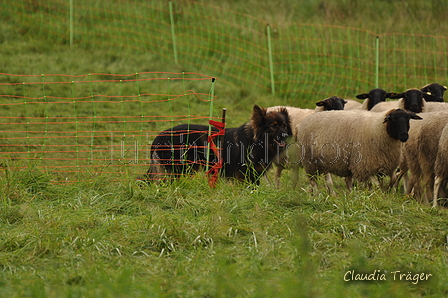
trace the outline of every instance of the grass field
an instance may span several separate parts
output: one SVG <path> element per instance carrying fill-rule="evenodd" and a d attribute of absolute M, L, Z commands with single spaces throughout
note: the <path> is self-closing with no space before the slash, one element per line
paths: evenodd
<path fill-rule="evenodd" d="M 170 184 L 146 184 L 136 181 L 135 171 L 125 161 L 119 162 L 120 174 L 91 170 L 81 172 L 72 183 L 53 183 L 67 179 L 64 175 L 40 166 L 39 161 L 19 160 L 3 153 L 0 176 L 0 297 L 299 297 L 446 297 L 448 293 L 448 225 L 446 209 L 433 209 L 397 192 L 387 193 L 375 188 L 346 192 L 340 179 L 335 179 L 337 196 L 328 196 L 322 186 L 318 195 L 309 194 L 307 178 L 301 173 L 298 189 L 292 190 L 289 171 L 284 171 L 280 190 L 264 182 L 257 188 L 220 180 L 216 188 L 210 188 L 204 175 L 185 177 Z M 114 36 L 99 35 L 107 26 L 99 28 L 86 38 L 92 44 L 68 47 L 66 35 L 49 35 L 46 28 L 58 22 L 56 15 L 50 22 L 33 13 L 20 22 L 11 14 L 1 15 L 0 42 L 0 73 L 37 75 L 42 74 L 84 75 L 93 73 L 122 75 L 155 71 L 177 73 L 194 72 L 214 77 L 209 60 L 201 67 L 200 57 L 194 57 L 187 63 L 175 63 L 171 56 L 107 46 L 117 42 L 130 42 L 124 31 Z M 289 4 L 283 1 L 222 1 L 218 4 L 221 14 L 236 23 L 243 18 L 223 14 L 231 10 L 257 18 L 262 23 L 278 24 L 295 22 L 347 26 L 383 33 L 409 33 L 445 35 L 447 23 L 443 18 L 447 8 L 445 1 L 301 1 Z M 12 105 L 14 97 L 0 97 L 4 117 L 15 117 L 80 116 L 108 115 L 112 116 L 151 114 L 165 115 L 193 113 L 205 117 L 209 115 L 209 105 L 193 96 L 185 102 L 166 105 L 107 103 L 91 103 L 32 105 Z M 207 99 L 211 86 L 209 81 L 168 83 L 162 80 L 158 85 L 127 83 L 60 84 L 19 87 L 3 86 L 1 94 L 38 97 L 43 95 L 68 98 L 95 95 L 179 94 L 192 89 Z M 294 102 L 295 98 L 273 96 L 264 81 L 261 89 L 250 85 L 250 77 L 223 58 L 220 67 L 229 74 L 216 80 L 214 116 L 219 116 L 221 107 L 228 110 L 228 126 L 235 127 L 247 121 L 254 103 L 265 106 Z M 95 129 L 104 131 L 143 130 L 156 131 L 170 126 L 171 122 L 120 124 L 96 123 Z M 322 82 L 316 81 L 303 102 L 304 108 L 325 97 L 327 85 L 323 77 Z M 32 11 L 44 10 L 50 17 L 56 10 L 46 1 L 21 1 Z M 51 129 L 93 131 L 93 124 L 54 123 Z M 120 2 L 120 8 L 129 13 L 139 13 L 140 1 Z M 32 135 L 30 126 L 23 123 L 2 130 L 18 130 L 17 136 Z M 101 15 L 102 1 L 96 1 L 97 17 L 114 15 L 109 5 Z M 23 78 L 1 76 L 1 83 L 21 83 Z M 89 137 L 84 144 L 79 131 L 76 146 L 91 145 Z M 337 87 L 345 94 L 355 91 L 354 86 Z M 97 146 L 104 146 L 112 140 L 99 137 Z M 3 145 L 13 145 L 14 139 L 6 140 L 0 131 Z M 52 144 L 63 147 L 68 145 L 54 137 Z M 440 73 L 444 70 L 443 60 L 437 60 Z M 144 157 L 140 156 L 140 169 L 145 170 Z M 410 80 L 419 80 L 412 69 Z M 200 53 L 216 59 L 216 53 Z M 370 86 L 370 82 L 359 81 L 360 86 Z M 158 7 L 163 1 L 153 1 L 151 5 Z M 166 97 L 149 95 L 157 101 Z M 190 16 L 185 3 L 183 14 Z M 198 14 L 210 13 L 205 7 Z M 304 90 L 309 85 L 296 83 Z M 340 76 L 349 76 L 350 68 Z M 226 31 L 218 26 L 213 30 Z M 231 80 L 239 76 L 245 80 Z M 55 25 L 61 33 L 64 28 Z M 397 87 L 403 83 L 399 77 Z"/>

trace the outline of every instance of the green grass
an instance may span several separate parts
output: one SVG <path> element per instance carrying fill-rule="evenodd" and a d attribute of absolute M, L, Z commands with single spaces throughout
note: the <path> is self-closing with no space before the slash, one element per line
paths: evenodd
<path fill-rule="evenodd" d="M 327 196 L 322 181 L 317 195 L 309 195 L 307 179 L 301 172 L 297 190 L 291 188 L 291 172 L 284 171 L 281 189 L 264 182 L 257 188 L 220 180 L 216 188 L 210 188 L 203 174 L 183 178 L 170 184 L 146 184 L 136 181 L 136 172 L 146 170 L 144 150 L 148 143 L 145 133 L 140 137 L 127 132 L 142 131 L 152 134 L 171 125 L 175 122 L 62 123 L 46 124 L 50 129 L 77 132 L 76 146 L 92 145 L 91 133 L 111 131 L 107 136 L 94 138 L 95 158 L 105 154 L 106 161 L 89 164 L 85 160 L 48 162 L 37 152 L 43 141 L 27 143 L 31 160 L 20 160 L 9 154 L 2 153 L 0 180 L 0 297 L 407 297 L 445 297 L 448 292 L 447 236 L 448 226 L 446 209 L 433 209 L 399 193 L 386 193 L 377 189 L 346 192 L 340 179 L 335 178 L 337 196 Z M 411 84 L 424 85 L 427 79 L 445 79 L 445 39 L 412 35 L 409 39 L 388 33 L 444 35 L 447 24 L 442 17 L 447 8 L 445 1 L 299 1 L 295 3 L 250 1 L 222 1 L 218 4 L 200 5 L 184 1 L 174 1 L 180 63 L 174 64 L 170 40 L 169 13 L 165 1 L 117 1 L 114 8 L 102 1 L 91 3 L 77 1 L 77 28 L 74 47 L 68 47 L 66 1 L 23 1 L 1 4 L 0 51 L 0 72 L 38 77 L 0 76 L 0 82 L 14 85 L 1 85 L 2 117 L 64 117 L 123 116 L 193 114 L 208 118 L 209 106 L 195 96 L 186 96 L 171 104 L 157 101 L 190 90 L 208 96 L 212 83 L 194 81 L 124 82 L 130 74 L 149 72 L 194 72 L 217 77 L 213 115 L 220 116 L 222 108 L 227 108 L 228 127 L 239 126 L 248 120 L 254 103 L 264 106 L 287 104 L 312 107 L 315 101 L 334 95 L 352 97 L 373 85 L 372 54 L 361 51 L 375 48 L 371 38 L 378 34 L 388 38 L 389 51 L 396 45 L 439 52 L 425 59 L 424 52 L 414 51 L 409 63 L 399 52 L 382 52 L 392 63 L 379 70 L 387 87 L 400 89 Z M 45 124 L 28 125 L 18 118 L 2 118 L 0 137 L 3 150 L 18 149 L 16 137 L 33 136 L 32 130 L 45 131 Z M 266 23 L 273 25 L 277 96 L 270 93 L 265 52 Z M 344 281 L 345 273 L 351 270 L 360 273 L 384 272 L 387 281 Z M 394 271 L 433 274 L 428 281 L 393 280 Z M 148 92 L 148 104 L 108 100 L 117 95 L 134 96 Z M 43 143 L 65 149 L 74 142 L 52 137 Z M 73 165 L 83 169 L 78 173 L 55 172 L 53 165 Z M 136 139 L 143 148 L 138 165 L 131 163 Z M 48 103 L 20 105 L 27 97 L 42 98 L 46 94 Z M 92 75 L 86 83 L 71 84 L 71 80 L 82 80 L 64 75 Z M 20 83 L 59 80 L 69 84 L 22 84 Z M 70 99 L 101 95 L 96 103 Z M 109 145 L 114 148 L 114 162 L 109 166 L 110 150 Z M 118 81 L 108 82 L 111 74 L 119 74 Z M 57 104 L 55 97 L 62 97 L 70 102 Z M 69 154 L 55 153 L 52 157 L 67 158 Z M 122 159 L 121 144 L 128 146 Z M 349 48 L 347 40 L 359 45 Z M 340 56 L 356 58 L 341 61 Z M 324 49 L 332 55 L 320 55 Z M 365 35 L 365 29 L 376 34 Z"/>
<path fill-rule="evenodd" d="M 2 180 L 2 209 L 0 220 L 2 227 L 0 247 L 1 279 L 0 294 L 9 297 L 126 297 L 169 296 L 196 297 L 200 296 L 235 297 L 361 297 L 369 293 L 369 297 L 416 297 L 425 296 L 442 297 L 447 292 L 446 247 L 446 211 L 425 207 L 403 196 L 360 190 L 331 198 L 323 192 L 313 197 L 302 190 L 292 191 L 286 187 L 288 176 L 284 181 L 285 187 L 281 191 L 265 184 L 255 190 L 221 181 L 214 190 L 200 174 L 192 179 L 182 179 L 170 185 L 139 185 L 131 177 L 116 184 L 102 178 L 90 183 L 77 183 L 66 186 L 49 184 L 47 174 L 28 171 L 8 173 Z M 343 277 L 348 270 L 371 273 L 376 269 L 387 275 L 387 282 L 344 282 Z M 393 280 L 393 271 L 433 274 L 429 281 L 416 283 Z"/>

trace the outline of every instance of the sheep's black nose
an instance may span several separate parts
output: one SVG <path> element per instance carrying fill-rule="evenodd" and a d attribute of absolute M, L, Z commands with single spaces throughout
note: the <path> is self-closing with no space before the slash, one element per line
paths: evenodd
<path fill-rule="evenodd" d="M 398 137 L 401 142 L 405 142 L 407 141 L 409 137 L 408 133 L 400 133 Z"/>
<path fill-rule="evenodd" d="M 417 104 L 413 104 L 410 106 L 410 110 L 413 112 L 418 113 L 419 111 L 419 106 Z"/>

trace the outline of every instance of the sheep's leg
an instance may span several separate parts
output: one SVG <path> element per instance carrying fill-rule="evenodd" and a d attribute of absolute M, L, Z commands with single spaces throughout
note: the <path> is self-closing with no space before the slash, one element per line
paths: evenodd
<path fill-rule="evenodd" d="M 380 174 L 376 175 L 376 181 L 372 179 L 372 181 L 375 181 L 375 184 L 379 185 L 380 188 L 384 190 L 385 189 L 384 184 L 384 178 L 383 174 Z"/>
<path fill-rule="evenodd" d="M 332 180 L 331 174 L 329 173 L 328 172 L 325 176 L 326 184 L 328 193 L 334 195 L 336 194 L 334 190 L 333 191 L 334 184 Z"/>
<path fill-rule="evenodd" d="M 351 191 L 353 188 L 354 181 L 353 176 L 347 176 L 349 177 L 345 177 L 345 182 L 347 189 Z"/>
<path fill-rule="evenodd" d="M 438 203 L 439 192 L 441 188 L 440 188 L 443 181 L 442 177 L 436 176 L 434 184 L 433 201 L 433 207 L 437 207 Z"/>
<path fill-rule="evenodd" d="M 404 171 L 403 174 L 401 174 L 403 180 L 403 184 L 404 192 L 406 193 L 410 193 L 412 190 L 412 185 L 410 185 L 410 180 L 409 176 L 408 171 Z M 398 181 L 398 179 L 396 180 Z M 396 183 L 398 184 L 398 182 Z"/>
<path fill-rule="evenodd" d="M 406 195 L 409 195 L 413 193 L 414 192 L 415 194 L 415 181 L 412 177 L 409 177 L 408 173 L 405 173 L 403 177 L 407 178 L 403 180 L 404 187 L 404 191 Z"/>
<path fill-rule="evenodd" d="M 374 187 L 372 186 L 381 187 L 379 188 L 383 189 L 377 178 L 379 177 L 376 176 L 370 176 L 367 182 L 366 181 L 367 188 L 371 190 Z"/>
<path fill-rule="evenodd" d="M 411 173 L 409 181 L 408 190 L 409 191 L 408 194 L 411 194 L 411 190 L 413 190 L 413 195 L 416 200 L 420 202 L 422 202 L 422 187 L 418 177 L 415 176 L 415 174 Z"/>
<path fill-rule="evenodd" d="M 280 186 L 280 180 L 282 172 L 285 168 L 284 166 L 280 164 L 276 164 L 275 167 L 276 165 L 275 178 L 275 185 L 278 189 Z"/>
<path fill-rule="evenodd" d="M 312 193 L 317 192 L 318 189 L 317 178 L 315 175 L 310 175 L 310 176 L 309 180 L 310 178 L 311 191 Z"/>
<path fill-rule="evenodd" d="M 433 198 L 434 194 L 433 195 L 434 183 L 434 178 L 430 178 L 424 185 L 425 185 L 425 192 L 424 199 L 424 203 L 429 205 L 432 198 Z"/>
<path fill-rule="evenodd" d="M 299 166 L 295 166 L 291 165 L 292 175 L 292 186 L 294 190 L 296 188 L 299 181 Z"/>
<path fill-rule="evenodd" d="M 402 179 L 403 175 L 405 175 L 405 172 L 401 170 L 398 170 L 400 171 L 396 174 L 396 178 L 393 186 L 394 187 L 398 189 L 400 180 Z"/>
<path fill-rule="evenodd" d="M 444 198 L 446 198 L 445 188 L 447 183 L 446 179 L 443 179 L 443 183 L 442 181 L 439 192 L 439 197 Z"/>
<path fill-rule="evenodd" d="M 390 180 L 389 184 L 387 188 L 387 190 L 396 189 L 394 186 L 396 183 L 397 178 L 398 180 L 398 176 L 396 172 L 397 171 L 393 171 L 389 176 L 390 176 Z"/>

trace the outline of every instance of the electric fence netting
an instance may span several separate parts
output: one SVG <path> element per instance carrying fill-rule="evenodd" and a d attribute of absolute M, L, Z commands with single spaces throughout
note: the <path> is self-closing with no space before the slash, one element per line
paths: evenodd
<path fill-rule="evenodd" d="M 149 152 L 152 139 L 162 130 L 183 123 L 194 121 L 206 124 L 209 119 L 221 119 L 212 116 L 214 96 L 213 92 L 215 79 L 204 75 L 193 73 L 169 73 L 151 72 L 126 75 L 110 74 L 92 74 L 75 76 L 58 74 L 40 75 L 26 75 L 0 74 L 1 101 L 2 113 L 0 117 L 0 146 L 2 166 L 12 170 L 18 170 L 31 168 L 52 173 L 54 182 L 70 182 L 90 179 L 96 176 L 106 173 L 117 179 L 122 179 L 124 175 L 139 176 L 147 171 L 150 159 Z"/>
<path fill-rule="evenodd" d="M 20 0 L 2 3 L 2 17 L 17 26 L 24 36 L 30 35 L 60 44 L 71 45 L 86 49 L 109 49 L 154 55 L 174 61 L 186 69 L 201 69 L 201 73 L 206 73 L 220 78 L 221 82 L 231 82 L 271 93 L 291 104 L 306 106 L 326 97 L 336 95 L 352 99 L 356 94 L 378 87 L 397 92 L 435 82 L 444 84 L 448 73 L 446 48 L 448 37 L 412 34 L 379 34 L 366 30 L 341 26 L 297 23 L 270 24 L 265 20 L 206 3 L 183 0 L 169 1 L 90 1 L 45 0 L 39 1 Z"/>
<path fill-rule="evenodd" d="M 221 84 L 233 84 L 275 95 L 278 99 L 273 105 L 283 104 L 310 108 L 316 101 L 334 95 L 349 99 L 377 87 L 393 92 L 400 92 L 435 82 L 445 85 L 448 72 L 447 55 L 448 37 L 412 34 L 379 34 L 358 28 L 330 25 L 291 23 L 270 24 L 265 20 L 211 4 L 184 0 L 168 1 L 43 0 L 37 1 L 19 0 L 0 2 L 0 15 L 17 29 L 20 34 L 61 45 L 74 46 L 78 48 L 144 54 L 171 61 L 192 72 L 183 74 L 141 73 L 129 75 L 95 74 L 79 76 L 67 75 L 0 75 L 0 99 L 3 110 L 0 134 L 3 160 L 9 158 L 49 169 L 61 176 L 56 180 L 79 180 L 84 172 L 101 173 L 107 171 L 119 174 L 131 165 L 141 173 L 149 158 L 148 145 L 160 130 L 190 121 L 210 117 L 210 92 L 211 77 L 219 77 Z M 207 77 L 194 72 L 207 73 Z"/>

